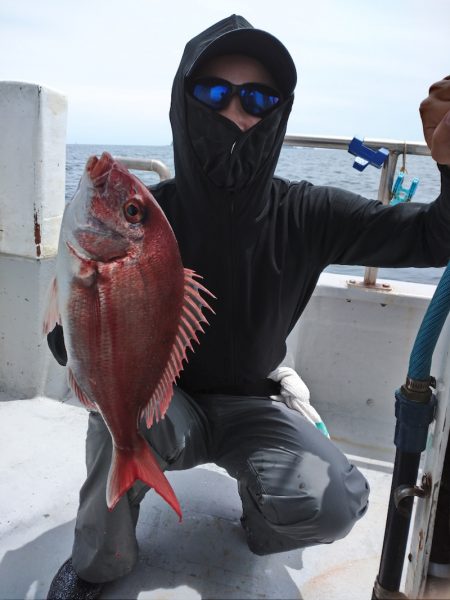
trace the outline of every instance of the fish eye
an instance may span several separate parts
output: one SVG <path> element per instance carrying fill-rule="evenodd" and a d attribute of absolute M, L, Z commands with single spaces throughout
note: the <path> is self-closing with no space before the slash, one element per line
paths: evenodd
<path fill-rule="evenodd" d="M 146 213 L 140 202 L 136 198 L 132 198 L 124 204 L 123 211 L 125 218 L 129 223 L 134 224 L 141 223 L 145 219 Z"/>

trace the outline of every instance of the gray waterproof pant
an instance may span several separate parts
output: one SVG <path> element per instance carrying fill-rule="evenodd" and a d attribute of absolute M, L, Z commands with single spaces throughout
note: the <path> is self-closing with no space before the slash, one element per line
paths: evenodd
<path fill-rule="evenodd" d="M 266 397 L 211 395 L 197 395 L 191 398 L 177 387 L 165 418 L 148 430 L 143 426 L 142 431 L 158 458 L 163 469 L 182 470 L 212 461 L 222 467 L 237 481 L 243 508 L 242 522 L 250 549 L 257 554 L 268 554 L 323 543 L 329 543 L 345 536 L 367 509 L 369 487 L 364 477 L 346 458 L 336 446 L 297 412 Z M 111 456 L 111 437 L 99 413 L 90 413 L 86 445 L 87 478 L 80 492 L 80 503 L 76 524 L 72 559 L 74 567 L 79 576 L 91 582 L 107 582 L 129 573 L 137 562 L 138 550 L 135 532 L 140 502 L 148 489 L 139 482 L 121 499 L 111 513 L 106 506 L 105 491 Z"/>

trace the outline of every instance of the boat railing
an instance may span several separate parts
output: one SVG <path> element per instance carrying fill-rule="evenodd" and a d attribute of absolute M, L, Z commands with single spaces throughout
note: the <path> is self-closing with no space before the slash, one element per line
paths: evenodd
<path fill-rule="evenodd" d="M 153 159 L 143 159 L 130 157 L 118 156 L 113 157 L 121 162 L 124 166 L 130 169 L 147 171 L 156 172 L 159 176 L 161 181 L 168 179 L 172 176 L 169 169 L 162 161 Z"/>
<path fill-rule="evenodd" d="M 399 156 L 413 155 L 424 156 L 430 156 L 430 151 L 425 142 L 392 140 L 387 139 L 364 138 L 364 146 L 373 150 L 384 148 L 388 151 L 388 156 L 381 168 L 377 199 L 384 204 L 388 204 L 392 198 L 392 190 L 395 173 Z M 284 140 L 285 146 L 334 149 L 347 151 L 353 138 L 336 136 L 320 136 L 287 134 Z M 154 171 L 159 175 L 161 181 L 171 177 L 170 170 L 162 161 L 118 156 L 114 158 L 118 158 L 126 167 L 137 170 Z M 381 289 L 385 292 L 390 290 L 390 286 L 385 283 L 381 284 L 377 283 L 378 267 L 366 267 L 363 281 L 359 282 L 353 279 L 348 282 L 350 286 L 354 285 L 374 289 Z"/>

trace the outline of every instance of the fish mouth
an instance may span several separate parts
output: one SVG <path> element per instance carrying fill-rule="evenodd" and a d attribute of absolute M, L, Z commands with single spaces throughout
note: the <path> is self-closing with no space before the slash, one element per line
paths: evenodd
<path fill-rule="evenodd" d="M 112 155 L 107 152 L 103 152 L 100 158 L 96 156 L 91 156 L 86 165 L 86 169 L 95 188 L 96 187 L 101 187 L 105 183 L 112 168 L 115 162 Z"/>

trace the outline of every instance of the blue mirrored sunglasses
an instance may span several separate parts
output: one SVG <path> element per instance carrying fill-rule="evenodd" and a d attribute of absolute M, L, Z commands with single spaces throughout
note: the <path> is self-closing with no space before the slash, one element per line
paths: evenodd
<path fill-rule="evenodd" d="M 226 108 L 235 94 L 239 97 L 243 110 L 252 116 L 263 117 L 277 107 L 281 101 L 281 94 L 276 90 L 263 84 L 257 83 L 246 83 L 239 85 L 235 85 L 228 81 L 218 78 L 207 77 L 195 80 L 190 83 L 190 91 L 193 97 L 205 105 L 214 110 L 222 110 Z"/>

